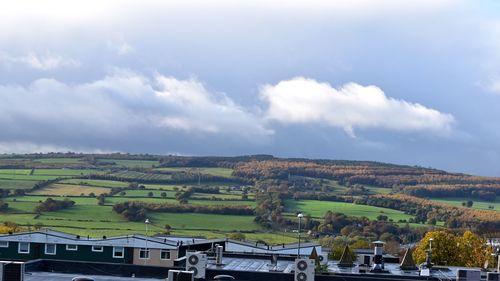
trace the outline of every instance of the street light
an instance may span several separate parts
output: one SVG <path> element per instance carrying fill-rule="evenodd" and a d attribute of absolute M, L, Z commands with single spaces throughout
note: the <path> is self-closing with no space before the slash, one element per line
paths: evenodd
<path fill-rule="evenodd" d="M 500 247 L 497 247 L 491 255 L 494 258 L 498 258 L 496 272 L 500 272 Z"/>
<path fill-rule="evenodd" d="M 146 236 L 145 243 L 145 251 L 147 255 L 144 260 L 144 264 L 146 265 L 147 261 L 149 258 L 150 252 L 149 254 L 148 243 L 148 226 L 150 223 L 149 219 L 146 219 L 144 223 L 145 223 Z"/>
<path fill-rule="evenodd" d="M 301 235 L 301 219 L 303 218 L 303 214 L 301 213 L 300 212 L 297 216 L 299 220 L 298 235 L 298 258 L 300 258 L 300 251 Z"/>
<path fill-rule="evenodd" d="M 433 238 L 430 238 L 429 241 L 429 250 L 431 254 L 432 252 L 432 244 Z"/>
<path fill-rule="evenodd" d="M 145 222 L 146 236 L 148 236 L 148 226 L 150 223 L 149 219 L 146 219 Z"/>

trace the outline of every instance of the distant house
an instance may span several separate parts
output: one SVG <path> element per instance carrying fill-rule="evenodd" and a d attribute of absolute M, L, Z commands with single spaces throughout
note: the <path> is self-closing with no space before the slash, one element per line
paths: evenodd
<path fill-rule="evenodd" d="M 166 239 L 136 235 L 97 239 L 77 236 L 55 231 L 39 231 L 19 233 L 7 235 L 0 235 L 0 260 L 13 260 L 24 261 L 38 259 L 52 259 L 78 261 L 101 262 L 124 264 L 129 264 L 163 266 L 172 267 L 178 254 L 177 242 Z"/>

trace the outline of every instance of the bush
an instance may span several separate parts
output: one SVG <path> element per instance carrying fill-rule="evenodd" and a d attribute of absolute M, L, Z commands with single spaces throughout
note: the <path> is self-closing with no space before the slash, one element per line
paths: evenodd
<path fill-rule="evenodd" d="M 66 198 L 67 199 L 61 200 L 55 200 L 51 198 L 47 198 L 44 202 L 40 203 L 35 209 L 35 213 L 46 212 L 55 211 L 72 207 L 75 203 L 74 201 L 71 201 Z"/>

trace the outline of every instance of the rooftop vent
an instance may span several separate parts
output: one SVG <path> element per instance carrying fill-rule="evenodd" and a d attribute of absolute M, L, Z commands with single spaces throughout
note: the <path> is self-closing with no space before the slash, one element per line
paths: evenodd
<path fill-rule="evenodd" d="M 414 261 L 412 256 L 412 252 L 411 248 L 407 248 L 402 261 L 400 265 L 400 269 L 403 270 L 416 270 L 418 269 Z"/>
<path fill-rule="evenodd" d="M 354 258 L 348 246 L 349 245 L 346 245 L 343 252 L 339 262 L 338 265 L 340 267 L 353 267 L 354 265 Z"/>

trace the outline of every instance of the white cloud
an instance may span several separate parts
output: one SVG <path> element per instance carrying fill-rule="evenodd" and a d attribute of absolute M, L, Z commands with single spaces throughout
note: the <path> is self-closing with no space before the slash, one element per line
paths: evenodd
<path fill-rule="evenodd" d="M 178 139 L 183 138 L 178 134 L 185 133 L 193 137 L 202 136 L 230 138 L 255 143 L 273 133 L 264 126 L 263 121 L 236 104 L 224 94 L 210 92 L 197 79 L 181 80 L 160 75 L 150 78 L 132 72 L 122 71 L 99 80 L 83 84 L 71 85 L 52 79 L 38 79 L 27 87 L 17 86 L 0 86 L 0 126 L 2 130 L 0 142 L 25 142 L 50 143 L 61 147 L 90 145 L 95 142 L 97 148 L 105 142 L 126 143 L 146 142 L 151 141 L 160 142 L 164 138 L 166 143 L 173 141 L 166 136 Z"/>
<path fill-rule="evenodd" d="M 333 127 L 343 128 L 352 137 L 356 128 L 369 129 L 385 129 L 399 131 L 433 132 L 439 134 L 445 134 L 450 132 L 454 119 L 452 115 L 440 112 L 422 105 L 392 98 L 386 96 L 380 88 L 373 86 L 363 86 L 351 83 L 337 89 L 326 83 L 320 83 L 314 80 L 299 77 L 290 80 L 282 81 L 275 85 L 265 85 L 261 90 L 261 97 L 270 104 L 265 115 L 267 119 L 287 124 L 302 123 L 323 123 Z"/>
<path fill-rule="evenodd" d="M 65 57 L 60 55 L 50 54 L 38 55 L 32 52 L 31 52 L 26 55 L 22 56 L 14 56 L 4 53 L 0 53 L 0 62 L 7 64 L 22 64 L 26 66 L 34 69 L 46 71 L 47 70 L 51 70 L 63 67 L 76 67 L 80 65 L 80 62 L 71 58 Z"/>
<path fill-rule="evenodd" d="M 500 94 L 500 80 L 494 80 L 496 81 L 491 81 L 491 82 L 488 87 L 488 88 L 490 91 L 495 93 Z"/>
<path fill-rule="evenodd" d="M 12 142 L 0 142 L 0 154 L 19 154 L 32 153 L 34 152 L 39 153 L 62 152 L 100 153 L 106 153 L 117 152 L 115 151 L 106 151 L 98 149 L 88 149 L 76 147 L 72 147 L 66 146 L 66 147 L 49 144 L 42 144 L 24 141 L 22 142 L 10 141 Z"/>
<path fill-rule="evenodd" d="M 113 50 L 119 55 L 121 56 L 129 54 L 134 51 L 134 49 L 128 42 L 124 41 L 121 41 L 117 42 L 110 42 L 108 43 L 108 47 Z"/>

